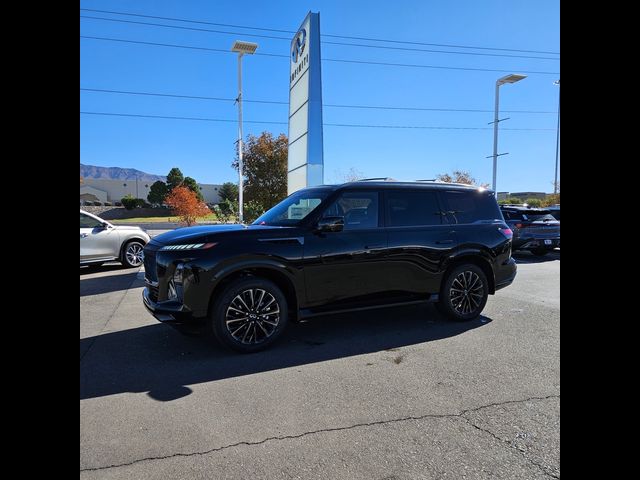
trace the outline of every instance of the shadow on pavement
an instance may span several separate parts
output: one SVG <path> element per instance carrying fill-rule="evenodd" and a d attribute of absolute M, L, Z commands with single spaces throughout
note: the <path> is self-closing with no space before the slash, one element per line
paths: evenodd
<path fill-rule="evenodd" d="M 127 392 L 147 392 L 150 397 L 160 401 L 171 401 L 191 394 L 189 385 L 202 383 L 386 350 L 432 341 L 461 334 L 489 323 L 491 319 L 483 316 L 471 322 L 448 322 L 440 316 L 432 305 L 420 305 L 322 317 L 303 324 L 289 324 L 282 338 L 268 350 L 252 354 L 239 354 L 225 349 L 206 337 L 185 337 L 167 325 L 157 324 L 85 338 L 80 341 L 81 351 L 88 350 L 81 359 L 81 400 Z"/>
<path fill-rule="evenodd" d="M 512 253 L 512 256 L 516 261 L 519 264 L 525 263 L 530 264 L 542 263 L 556 261 L 560 261 L 560 251 L 561 250 L 557 249 L 550 252 L 543 256 L 537 256 L 528 251 L 517 251 Z"/>
<path fill-rule="evenodd" d="M 81 268 L 80 287 L 80 297 L 108 293 L 118 291 L 125 291 L 130 288 L 137 276 L 139 269 L 135 268 L 125 269 L 121 266 L 115 268 L 99 267 L 101 271 L 118 270 L 122 270 L 122 274 L 102 276 L 87 278 L 83 278 Z M 96 273 L 95 269 L 94 271 L 89 273 Z"/>

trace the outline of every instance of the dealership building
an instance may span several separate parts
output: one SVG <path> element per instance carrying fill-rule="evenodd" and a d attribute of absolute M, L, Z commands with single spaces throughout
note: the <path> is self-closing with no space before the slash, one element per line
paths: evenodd
<path fill-rule="evenodd" d="M 113 203 L 118 202 L 125 196 L 130 195 L 135 198 L 147 199 L 151 186 L 154 182 L 150 181 L 138 180 L 97 179 L 89 178 L 83 178 L 80 187 L 80 201 L 90 201 L 109 202 Z M 219 191 L 222 185 L 214 184 L 204 184 L 198 183 L 205 202 L 216 204 L 221 201 Z"/>

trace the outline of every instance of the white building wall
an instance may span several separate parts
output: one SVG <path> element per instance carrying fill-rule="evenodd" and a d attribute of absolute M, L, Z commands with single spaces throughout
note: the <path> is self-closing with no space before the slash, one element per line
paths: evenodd
<path fill-rule="evenodd" d="M 154 181 L 119 180 L 109 179 L 100 179 L 84 178 L 81 188 L 85 186 L 91 186 L 107 193 L 107 201 L 112 202 L 117 202 L 129 194 L 135 198 L 141 198 L 146 201 L 151 187 Z M 219 190 L 222 185 L 208 184 L 199 184 L 206 203 L 220 203 Z"/>

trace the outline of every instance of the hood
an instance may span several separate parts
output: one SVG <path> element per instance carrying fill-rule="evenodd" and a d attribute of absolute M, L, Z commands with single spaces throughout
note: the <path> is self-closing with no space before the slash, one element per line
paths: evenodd
<path fill-rule="evenodd" d="M 210 241 L 214 236 L 218 234 L 235 232 L 236 234 L 251 233 L 259 231 L 268 231 L 290 229 L 290 227 L 259 225 L 225 224 L 223 225 L 213 225 L 186 227 L 179 228 L 159 235 L 153 238 L 153 242 L 165 245 L 170 244 L 176 244 L 188 242 L 193 242 L 197 239 L 203 241 Z"/>

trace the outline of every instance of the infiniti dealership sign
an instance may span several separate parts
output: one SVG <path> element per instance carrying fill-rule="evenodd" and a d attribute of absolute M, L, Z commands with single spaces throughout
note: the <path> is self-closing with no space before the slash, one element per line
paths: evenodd
<path fill-rule="evenodd" d="M 291 43 L 290 70 L 289 80 L 290 84 L 289 104 L 288 195 L 304 187 L 323 183 L 323 145 L 320 46 L 319 14 L 310 12 L 293 38 Z"/>

